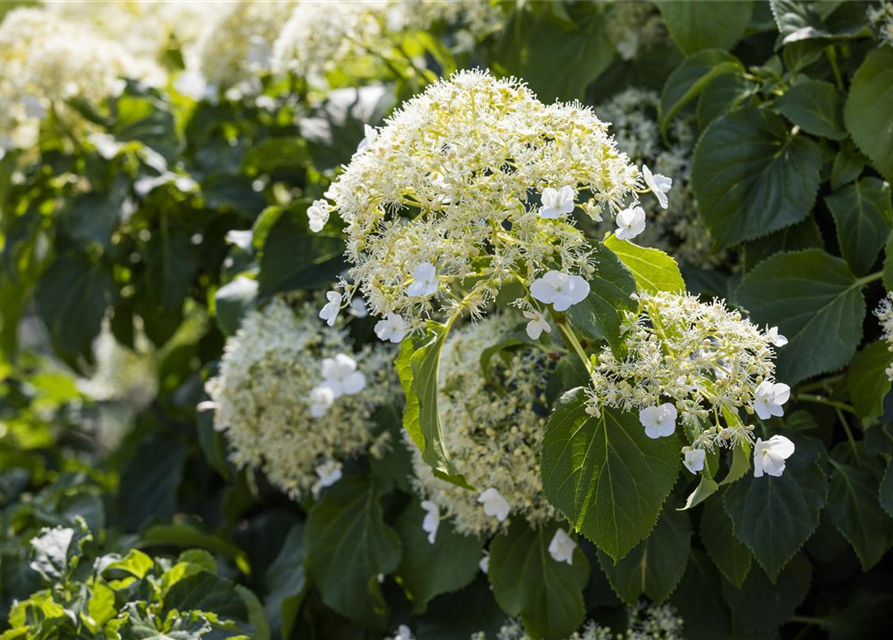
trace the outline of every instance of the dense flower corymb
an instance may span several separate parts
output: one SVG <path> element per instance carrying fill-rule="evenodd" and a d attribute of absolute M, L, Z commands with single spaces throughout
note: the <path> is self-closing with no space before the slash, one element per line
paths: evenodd
<path fill-rule="evenodd" d="M 584 236 L 574 225 L 570 213 L 576 209 L 596 218 L 602 211 L 616 212 L 637 200 L 636 189 L 645 188 L 638 171 L 615 146 L 604 125 L 591 110 L 576 103 L 545 105 L 528 88 L 513 80 L 498 80 L 484 72 L 466 71 L 431 86 L 425 93 L 407 102 L 365 145 L 326 194 L 347 225 L 349 276 L 361 290 L 373 314 L 383 317 L 393 313 L 404 318 L 409 330 L 418 329 L 426 317 L 461 306 L 478 313 L 506 283 L 519 279 L 528 284 L 549 270 L 571 277 L 586 275 L 588 250 Z M 417 287 L 421 274 L 425 287 Z"/>
<path fill-rule="evenodd" d="M 879 305 L 874 312 L 881 326 L 882 332 L 882 339 L 888 343 L 889 350 L 893 352 L 893 303 L 890 302 L 893 300 L 893 293 L 888 293 L 886 297 L 880 301 Z M 889 365 L 885 372 L 889 380 L 893 381 L 893 365 Z"/>
<path fill-rule="evenodd" d="M 372 412 L 394 392 L 393 369 L 388 364 L 393 355 L 382 346 L 354 352 L 341 329 L 324 327 L 307 304 L 297 315 L 283 300 L 274 300 L 261 311 L 252 312 L 246 316 L 239 331 L 228 341 L 218 376 L 208 381 L 206 386 L 215 408 L 215 426 L 225 431 L 231 446 L 231 458 L 237 465 L 257 467 L 267 474 L 272 483 L 296 497 L 336 482 L 341 476 L 341 462 L 366 451 L 372 437 Z"/>
<path fill-rule="evenodd" d="M 536 526 L 553 519 L 554 511 L 542 493 L 538 459 L 546 417 L 537 405 L 541 402 L 548 360 L 544 352 L 524 350 L 514 353 L 506 364 L 498 357 L 492 360 L 492 375 L 506 390 L 502 393 L 485 379 L 479 360 L 481 351 L 498 343 L 513 319 L 494 314 L 479 322 L 453 331 L 444 346 L 439 384 L 439 402 L 446 445 L 456 464 L 478 492 L 473 492 L 436 478 L 413 444 L 407 444 L 412 451 L 417 490 L 421 497 L 438 506 L 445 517 L 452 518 L 456 530 L 464 534 L 484 535 L 496 531 L 515 516 L 523 517 Z"/>

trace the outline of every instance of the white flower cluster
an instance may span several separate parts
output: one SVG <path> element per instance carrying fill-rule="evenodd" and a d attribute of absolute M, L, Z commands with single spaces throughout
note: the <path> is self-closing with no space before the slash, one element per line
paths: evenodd
<path fill-rule="evenodd" d="M 889 350 L 893 353 L 893 293 L 888 293 L 886 297 L 881 300 L 874 313 L 880 324 L 882 331 L 882 339 L 888 343 Z M 890 365 L 885 372 L 889 380 L 893 381 L 893 365 Z"/>
<path fill-rule="evenodd" d="M 462 307 L 478 314 L 506 283 L 519 280 L 529 286 L 538 275 L 551 270 L 573 277 L 587 272 L 588 245 L 582 232 L 574 226 L 570 213 L 577 207 L 594 219 L 606 210 L 615 213 L 638 199 L 635 190 L 643 187 L 638 171 L 616 147 L 603 122 L 589 109 L 577 103 L 544 105 L 522 84 L 512 79 L 499 80 L 482 71 L 464 71 L 430 86 L 427 91 L 406 103 L 380 130 L 369 129 L 365 143 L 326 195 L 347 225 L 350 286 L 345 301 L 358 285 L 374 315 L 399 315 L 410 332 L 420 327 L 425 318 L 443 311 L 453 314 Z"/>
<path fill-rule="evenodd" d="M 675 118 L 670 128 L 670 146 L 662 145 L 658 119 L 659 95 L 652 91 L 630 88 L 614 96 L 594 109 L 601 118 L 611 123 L 611 130 L 619 149 L 627 154 L 633 162 L 650 166 L 658 173 L 673 176 L 673 197 L 665 207 L 653 199 L 646 199 L 641 203 L 649 223 L 637 243 L 663 249 L 684 263 L 705 267 L 715 266 L 727 259 L 727 254 L 712 252 L 712 241 L 705 227 L 698 216 L 691 181 L 691 166 L 692 148 L 696 137 L 692 118 L 680 115 Z M 606 224 L 604 230 L 614 230 L 610 224 Z"/>
<path fill-rule="evenodd" d="M 478 492 L 469 491 L 436 478 L 413 443 L 407 443 L 413 453 L 416 490 L 429 504 L 426 509 L 440 517 L 440 512 L 451 518 L 457 531 L 463 534 L 486 535 L 499 529 L 511 514 L 525 518 L 535 526 L 552 520 L 556 514 L 543 495 L 538 460 L 546 418 L 543 395 L 548 359 L 544 352 L 526 350 L 515 352 L 507 362 L 493 357 L 490 383 L 484 376 L 480 363 L 481 352 L 500 342 L 514 318 L 493 314 L 482 321 L 453 330 L 444 347 L 440 371 L 438 400 L 446 446 L 457 466 Z M 436 520 L 432 518 L 426 531 L 436 531 Z M 568 545 L 558 542 L 555 552 L 560 554 Z"/>
<path fill-rule="evenodd" d="M 636 57 L 640 50 L 647 50 L 654 46 L 669 43 L 669 36 L 657 9 L 652 3 L 640 2 L 620 1 L 611 3 L 606 19 L 607 23 L 606 32 L 613 43 L 617 52 L 623 60 L 630 60 Z"/>
<path fill-rule="evenodd" d="M 624 634 L 614 634 L 610 628 L 602 626 L 591 620 L 579 631 L 573 633 L 567 640 L 683 640 L 683 621 L 673 606 L 646 604 L 640 602 L 628 609 L 628 628 Z M 511 621 L 500 629 L 495 640 L 532 640 L 518 621 Z M 471 640 L 487 640 L 486 634 L 482 632 L 471 635 Z"/>
<path fill-rule="evenodd" d="M 685 465 L 693 474 L 703 469 L 707 450 L 753 442 L 752 427 L 746 426 L 739 415 L 741 407 L 749 414 L 755 413 L 762 419 L 783 415 L 782 405 L 790 398 L 790 387 L 774 381 L 774 347 L 783 346 L 788 341 L 773 328 L 764 332 L 737 312 L 728 310 L 720 300 L 702 304 L 695 296 L 664 293 L 638 295 L 639 312 L 626 312 L 622 328 L 624 356 L 618 359 L 607 346 L 600 353 L 592 375 L 592 386 L 588 391 L 589 412 L 598 416 L 604 405 L 637 412 L 647 435 L 656 438 L 673 435 L 679 416 L 692 443 L 683 449 Z M 781 475 L 773 472 L 778 466 L 768 463 L 769 475 Z"/>
<path fill-rule="evenodd" d="M 159 81 L 161 70 L 153 63 L 133 58 L 119 44 L 97 33 L 87 24 L 67 21 L 53 13 L 37 8 L 19 8 L 7 14 L 0 25 L 0 148 L 32 146 L 36 141 L 39 124 L 51 109 L 64 110 L 64 101 L 75 97 L 95 103 L 120 92 L 123 87 L 122 78 L 126 77 L 154 83 Z"/>
<path fill-rule="evenodd" d="M 867 10 L 868 18 L 874 30 L 884 45 L 893 46 L 893 3 L 882 1 L 879 6 L 869 5 Z"/>
<path fill-rule="evenodd" d="M 260 311 L 251 312 L 244 318 L 241 328 L 227 343 L 218 375 L 205 384 L 215 413 L 215 426 L 226 433 L 231 445 L 231 459 L 238 465 L 258 468 L 265 472 L 272 483 L 296 498 L 329 485 L 341 477 L 341 462 L 366 452 L 372 437 L 372 414 L 378 406 L 396 393 L 395 375 L 390 364 L 393 354 L 382 347 L 353 352 L 343 330 L 321 326 L 307 304 L 296 314 L 286 302 L 276 299 Z"/>

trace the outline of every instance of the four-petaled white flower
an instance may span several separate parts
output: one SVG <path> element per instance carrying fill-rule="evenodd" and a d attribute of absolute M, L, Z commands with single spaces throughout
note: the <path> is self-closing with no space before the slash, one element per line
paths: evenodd
<path fill-rule="evenodd" d="M 329 218 L 329 204 L 324 200 L 314 200 L 311 205 L 307 210 L 307 214 L 309 221 L 309 226 L 312 232 L 316 233 L 322 230 Z"/>
<path fill-rule="evenodd" d="M 392 312 L 375 324 L 374 330 L 379 339 L 384 340 L 388 340 L 393 343 L 398 343 L 402 341 L 406 334 L 405 320 L 400 316 Z"/>
<path fill-rule="evenodd" d="M 415 640 L 410 629 L 407 625 L 399 625 L 396 635 L 393 640 Z"/>
<path fill-rule="evenodd" d="M 659 406 L 650 407 L 640 410 L 639 415 L 641 424 L 645 427 L 646 434 L 649 438 L 654 439 L 672 435 L 675 430 L 675 423 L 677 416 L 677 408 L 671 403 L 665 403 Z"/>
<path fill-rule="evenodd" d="M 581 277 L 553 270 L 548 272 L 542 277 L 537 279 L 531 284 L 530 293 L 536 300 L 548 304 L 552 304 L 555 311 L 564 311 L 573 305 L 583 301 L 589 295 L 590 287 L 587 281 Z"/>
<path fill-rule="evenodd" d="M 625 240 L 631 240 L 643 232 L 646 226 L 646 214 L 643 208 L 637 206 L 619 212 L 615 219 L 617 226 L 615 234 L 618 239 Z"/>
<path fill-rule="evenodd" d="M 551 333 L 551 327 L 548 322 L 540 312 L 534 310 L 532 311 L 524 311 L 523 313 L 524 317 L 530 320 L 526 326 L 526 334 L 533 340 L 537 340 L 541 336 L 542 332 Z"/>
<path fill-rule="evenodd" d="M 790 439 L 780 435 L 775 435 L 765 442 L 758 437 L 754 446 L 754 477 L 762 477 L 764 473 L 778 478 L 783 474 L 785 467 L 785 460 L 795 453 L 795 445 Z"/>
<path fill-rule="evenodd" d="M 572 212 L 575 207 L 575 197 L 576 195 L 572 186 L 568 185 L 558 190 L 550 187 L 545 188 L 542 194 L 541 199 L 542 205 L 539 210 L 539 217 L 546 219 L 557 219 L 564 215 Z"/>
<path fill-rule="evenodd" d="M 358 145 L 356 153 L 361 153 L 367 149 L 370 145 L 374 143 L 378 136 L 378 130 L 368 124 L 364 124 L 364 138 Z"/>
<path fill-rule="evenodd" d="M 489 570 L 489 561 L 490 557 L 488 552 L 485 550 L 482 557 L 479 562 L 479 567 L 484 574 L 487 574 Z"/>
<path fill-rule="evenodd" d="M 434 544 L 439 526 L 440 522 L 440 510 L 437 504 L 428 500 L 423 500 L 420 505 L 426 512 L 422 522 L 422 527 L 424 531 L 428 533 L 428 540 L 430 544 Z"/>
<path fill-rule="evenodd" d="M 342 295 L 336 291 L 329 291 L 326 295 L 328 302 L 323 307 L 318 314 L 321 319 L 325 320 L 328 326 L 333 326 L 341 308 Z"/>
<path fill-rule="evenodd" d="M 482 492 L 477 501 L 482 504 L 484 512 L 487 516 L 495 517 L 499 522 L 503 522 L 507 518 L 511 508 L 509 504 L 501 494 L 496 489 L 491 487 Z"/>
<path fill-rule="evenodd" d="M 573 554 L 577 544 L 567 533 L 563 528 L 556 529 L 556 531 L 549 545 L 548 550 L 552 558 L 557 562 L 565 562 L 572 566 L 573 558 Z"/>
<path fill-rule="evenodd" d="M 664 209 L 668 209 L 668 199 L 666 195 L 672 187 L 673 180 L 660 174 L 652 174 L 647 165 L 643 165 L 642 170 L 643 176 L 646 184 L 658 199 L 660 206 Z"/>
<path fill-rule="evenodd" d="M 407 287 L 407 295 L 414 297 L 427 297 L 433 294 L 437 291 L 439 284 L 437 278 L 437 271 L 433 264 L 429 262 L 422 262 L 414 268 L 413 275 L 414 281 Z"/>
<path fill-rule="evenodd" d="M 790 388 L 787 384 L 764 381 L 756 388 L 752 405 L 754 410 L 760 418 L 764 420 L 768 419 L 772 416 L 783 416 L 784 412 L 782 406 L 790 397 Z"/>
<path fill-rule="evenodd" d="M 322 365 L 322 373 L 324 380 L 321 386 L 329 387 L 332 391 L 335 398 L 345 395 L 353 395 L 363 390 L 366 385 L 366 379 L 363 373 L 358 371 L 356 361 L 348 355 L 341 353 L 332 358 L 324 358 Z"/>
<path fill-rule="evenodd" d="M 766 336 L 772 344 L 776 347 L 781 347 L 785 346 L 788 342 L 788 340 L 785 336 L 780 334 L 777 325 L 767 329 Z"/>
<path fill-rule="evenodd" d="M 312 389 L 310 395 L 310 413 L 312 417 L 319 418 L 323 416 L 333 404 L 335 399 L 335 394 L 331 387 L 325 384 L 321 384 Z"/>
<path fill-rule="evenodd" d="M 702 449 L 694 449 L 686 448 L 684 451 L 684 465 L 691 473 L 696 474 L 704 469 L 706 455 L 706 451 Z"/>
<path fill-rule="evenodd" d="M 339 481 L 342 477 L 342 466 L 339 461 L 329 460 L 317 467 L 315 471 L 319 480 L 313 485 L 312 490 L 313 495 L 317 497 L 322 489 L 333 485 Z"/>
<path fill-rule="evenodd" d="M 368 316 L 368 309 L 366 304 L 362 297 L 357 296 L 357 297 L 352 298 L 348 310 L 351 315 L 358 318 L 364 318 Z"/>

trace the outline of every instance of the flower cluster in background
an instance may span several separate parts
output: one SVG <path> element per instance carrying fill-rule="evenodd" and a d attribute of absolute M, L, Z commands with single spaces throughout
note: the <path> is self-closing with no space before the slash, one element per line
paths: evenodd
<path fill-rule="evenodd" d="M 879 6 L 869 5 L 867 11 L 869 20 L 882 43 L 888 46 L 893 46 L 893 2 L 882 1 Z"/>
<path fill-rule="evenodd" d="M 536 526 L 554 519 L 555 512 L 543 496 L 538 461 L 546 419 L 543 396 L 548 363 L 545 352 L 524 350 L 513 353 L 506 362 L 494 355 L 488 380 L 481 367 L 480 358 L 483 351 L 499 343 L 513 318 L 501 315 L 492 315 L 479 322 L 454 330 L 444 347 L 439 382 L 439 399 L 444 435 L 448 449 L 470 484 L 479 489 L 475 492 L 447 483 L 435 477 L 416 447 L 411 443 L 416 488 L 421 497 L 437 505 L 445 517 L 451 518 L 457 531 L 464 534 L 485 535 L 500 529 L 509 516 L 521 517 Z"/>
<path fill-rule="evenodd" d="M 206 388 L 213 404 L 215 427 L 226 432 L 231 446 L 231 458 L 239 467 L 248 466 L 262 470 L 274 485 L 296 498 L 334 482 L 341 476 L 341 462 L 366 452 L 373 439 L 372 415 L 376 408 L 391 397 L 396 389 L 396 376 L 391 365 L 394 353 L 382 345 L 354 352 L 343 329 L 325 327 L 306 304 L 296 314 L 285 301 L 277 299 L 263 309 L 247 315 L 235 336 L 228 342 L 218 375 L 207 382 Z"/>
<path fill-rule="evenodd" d="M 888 343 L 889 350 L 893 352 L 893 293 L 888 293 L 886 297 L 881 300 L 874 313 L 880 324 L 882 332 L 882 339 Z M 889 380 L 893 381 L 893 364 L 887 367 L 885 372 Z"/>

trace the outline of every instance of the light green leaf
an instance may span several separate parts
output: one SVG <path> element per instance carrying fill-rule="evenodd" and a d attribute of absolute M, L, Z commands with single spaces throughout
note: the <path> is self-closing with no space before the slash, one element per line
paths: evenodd
<path fill-rule="evenodd" d="M 472 582 L 479 570 L 479 562 L 482 556 L 482 539 L 457 534 L 448 521 L 441 521 L 433 545 L 428 540 L 428 534 L 421 528 L 425 512 L 417 501 L 413 501 L 401 515 L 397 523 L 397 529 L 403 542 L 404 552 L 402 562 L 396 573 L 400 578 L 413 603 L 413 611 L 418 614 L 425 612 L 428 604 L 435 596 L 459 590 Z"/>
<path fill-rule="evenodd" d="M 884 413 L 884 398 L 891 389 L 891 382 L 887 376 L 886 371 L 893 363 L 893 354 L 889 350 L 886 341 L 877 341 L 870 344 L 856 355 L 848 373 L 847 384 L 850 397 L 857 414 L 862 419 L 876 419 Z"/>
<path fill-rule="evenodd" d="M 634 311 L 638 306 L 630 296 L 636 292 L 636 281 L 631 272 L 626 268 L 617 255 L 600 243 L 593 243 L 595 271 L 587 280 L 590 286 L 590 295 L 582 302 L 572 306 L 566 311 L 566 315 L 575 328 L 590 339 L 605 339 L 615 353 L 620 347 L 621 311 Z"/>
<path fill-rule="evenodd" d="M 893 223 L 893 210 L 889 185 L 876 178 L 864 177 L 826 197 L 825 201 L 834 218 L 841 254 L 847 261 L 856 275 L 862 275 L 868 272 L 874 264 L 881 249 L 890 234 Z"/>
<path fill-rule="evenodd" d="M 737 302 L 750 311 L 755 322 L 779 327 L 780 332 L 788 338 L 788 344 L 778 350 L 776 375 L 778 379 L 792 385 L 808 377 L 840 368 L 848 363 L 861 340 L 865 305 L 860 284 L 844 261 L 819 250 L 810 250 L 777 254 L 762 262 L 745 276 L 737 292 Z"/>
<path fill-rule="evenodd" d="M 828 519 L 850 543 L 859 558 L 863 571 L 867 571 L 881 560 L 893 541 L 893 519 L 882 509 L 879 499 L 879 487 L 885 470 L 879 458 L 866 455 L 860 446 L 857 457 L 848 442 L 841 442 L 831 453 L 832 474 L 826 513 Z"/>
<path fill-rule="evenodd" d="M 614 591 L 629 605 L 634 605 L 642 594 L 654 602 L 662 603 L 671 595 L 684 574 L 689 557 L 692 530 L 688 514 L 674 509 L 665 509 L 650 536 L 641 542 L 624 557 L 615 563 L 605 553 L 599 553 L 599 561 Z"/>
<path fill-rule="evenodd" d="M 853 78 L 848 98 L 844 110 L 844 118 L 846 126 L 860 150 L 871 159 L 884 178 L 889 182 L 893 182 L 893 110 L 881 106 L 893 103 L 893 48 L 884 46 L 875 49 L 869 53 Z"/>
<path fill-rule="evenodd" d="M 431 466 L 435 476 L 466 488 L 472 489 L 452 461 L 446 448 L 437 405 L 439 363 L 449 327 L 429 320 L 424 334 L 420 337 L 408 336 L 401 342 L 400 353 L 396 361 L 396 366 L 406 401 L 403 419 L 403 425 L 421 452 L 423 460 Z"/>
<path fill-rule="evenodd" d="M 736 1 L 685 2 L 661 0 L 657 3 L 671 36 L 685 54 L 689 55 L 705 49 L 731 49 L 744 34 L 753 12 L 753 3 L 748 0 Z"/>
<path fill-rule="evenodd" d="M 349 476 L 337 483 L 310 512 L 307 523 L 306 543 L 307 547 L 306 564 L 308 573 L 326 605 L 341 614 L 365 626 L 381 630 L 386 628 L 389 610 L 377 579 L 380 574 L 389 574 L 398 567 L 401 556 L 401 544 L 397 533 L 384 522 L 376 484 L 371 477 Z"/>
<path fill-rule="evenodd" d="M 676 261 L 665 253 L 657 249 L 640 247 L 628 241 L 618 239 L 612 235 L 607 238 L 604 245 L 613 252 L 628 269 L 632 272 L 639 290 L 651 293 L 664 291 L 681 293 L 685 291 L 685 284 Z"/>
<path fill-rule="evenodd" d="M 150 556 L 136 549 L 131 549 L 123 558 L 111 563 L 105 567 L 104 571 L 120 570 L 130 574 L 139 579 L 143 579 L 154 566 L 154 562 Z"/>
<path fill-rule="evenodd" d="M 184 612 L 193 610 L 211 613 L 222 619 L 248 622 L 248 607 L 235 589 L 233 582 L 205 571 L 200 571 L 187 576 L 171 586 L 164 596 L 164 606 L 163 611 L 166 615 L 173 611 Z"/>
<path fill-rule="evenodd" d="M 809 214 L 817 195 L 822 157 L 817 144 L 801 135 L 793 135 L 787 123 L 779 116 L 767 110 L 744 107 L 714 120 L 703 134 L 695 149 L 692 170 L 692 183 L 700 215 L 718 246 L 726 247 L 759 237 L 803 220 Z"/>
<path fill-rule="evenodd" d="M 558 525 L 554 524 L 536 530 L 530 529 L 524 520 L 518 519 L 511 526 L 507 534 L 497 536 L 491 544 L 488 576 L 496 599 L 504 611 L 510 615 L 520 617 L 528 633 L 533 637 L 549 640 L 563 640 L 581 625 L 585 617 L 583 594 L 589 575 L 589 564 L 581 550 L 575 549 L 571 565 L 555 561 L 547 550 Z"/>
<path fill-rule="evenodd" d="M 817 527 L 828 489 L 827 479 L 819 460 L 822 446 L 811 440 L 790 435 L 796 446 L 796 454 L 786 461 L 786 469 L 781 477 L 764 476 L 757 478 L 750 474 L 728 487 L 723 496 L 723 504 L 734 528 L 735 537 L 749 547 L 771 581 L 775 581 L 781 571 L 802 546 Z"/>
<path fill-rule="evenodd" d="M 647 437 L 636 416 L 605 407 L 599 418 L 586 414 L 585 395 L 581 387 L 568 392 L 557 402 L 549 419 L 543 441 L 542 468 L 544 494 L 569 520 L 576 530 L 580 531 L 614 560 L 620 559 L 651 531 L 676 480 L 680 464 L 679 443 L 676 436 L 653 440 Z"/>
<path fill-rule="evenodd" d="M 736 588 L 740 588 L 748 574 L 752 563 L 752 554 L 748 548 L 735 537 L 732 521 L 726 513 L 720 499 L 715 499 L 707 502 L 703 511 L 700 526 L 700 536 L 706 552 L 728 581 L 732 583 Z"/>
<path fill-rule="evenodd" d="M 696 97 L 716 78 L 722 75 L 743 73 L 745 66 L 734 56 L 722 50 L 705 50 L 688 57 L 670 75 L 663 87 L 660 103 L 660 131 L 665 134 L 672 119 L 679 110 Z"/>
<path fill-rule="evenodd" d="M 809 133 L 838 141 L 848 136 L 843 129 L 842 118 L 842 107 L 838 91 L 831 83 L 815 80 L 807 80 L 794 85 L 789 89 L 775 102 L 774 109 Z"/>

